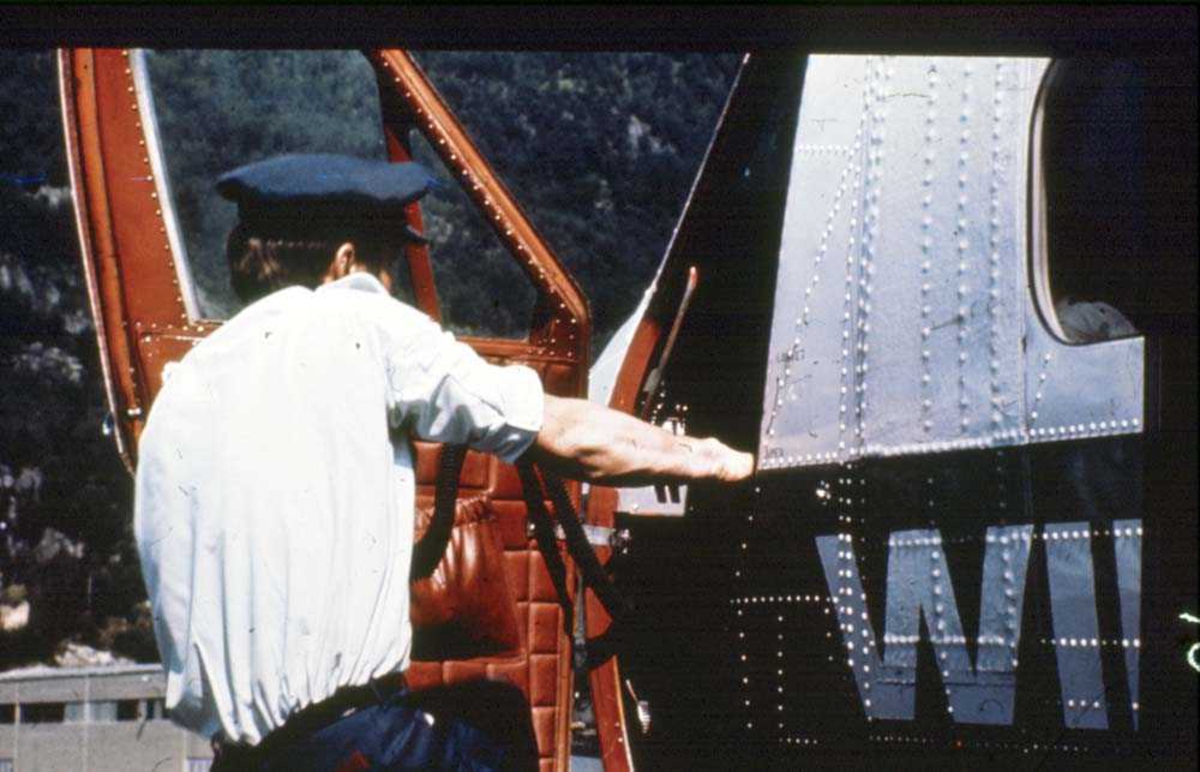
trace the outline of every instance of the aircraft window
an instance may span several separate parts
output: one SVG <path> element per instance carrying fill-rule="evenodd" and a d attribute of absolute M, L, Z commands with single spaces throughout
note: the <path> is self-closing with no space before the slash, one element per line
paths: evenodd
<path fill-rule="evenodd" d="M 198 318 L 225 319 L 242 306 L 230 287 L 224 242 L 236 219 L 236 207 L 215 193 L 214 183 L 221 174 L 240 165 L 288 152 L 330 152 L 377 159 L 386 159 L 376 78 L 368 62 L 358 51 L 259 51 L 157 50 L 131 58 L 142 79 L 141 98 L 151 102 L 158 128 L 148 145 L 159 179 L 169 180 L 163 199 L 166 218 L 179 231 L 172 239 L 176 253 L 187 258 L 179 261 L 181 286 L 191 290 L 189 313 Z"/>
<path fill-rule="evenodd" d="M 413 157 L 432 171 L 441 183 L 422 200 L 422 217 L 437 289 L 443 324 L 454 333 L 477 336 L 511 338 L 526 338 L 529 332 L 536 295 L 534 287 L 492 229 L 421 134 L 414 130 L 410 137 Z"/>
<path fill-rule="evenodd" d="M 1156 255 L 1151 239 L 1148 192 L 1154 168 L 1149 157 L 1146 73 L 1141 63 L 1133 60 L 1068 59 L 1057 62 L 1047 77 L 1039 107 L 1040 143 L 1035 140 L 1033 169 L 1040 169 L 1040 190 L 1034 190 L 1033 273 L 1039 306 L 1052 331 L 1065 341 L 1081 344 L 1134 335 L 1142 328 L 1151 289 L 1146 282 L 1163 267 L 1154 264 L 1171 255 Z"/>

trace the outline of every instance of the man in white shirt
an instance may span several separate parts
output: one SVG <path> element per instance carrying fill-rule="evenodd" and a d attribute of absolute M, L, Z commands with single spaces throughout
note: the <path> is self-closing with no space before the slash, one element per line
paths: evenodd
<path fill-rule="evenodd" d="M 408 667 L 410 654 L 409 587 L 415 484 L 409 437 L 466 445 L 512 462 L 523 455 L 561 473 L 595 482 L 635 484 L 662 478 L 740 480 L 750 475 L 753 459 L 714 440 L 680 437 L 586 401 L 545 396 L 536 373 L 522 366 L 494 367 L 418 311 L 390 297 L 390 257 L 408 233 L 400 211 L 427 191 L 431 180 L 421 167 L 330 156 L 284 156 L 237 169 L 221 179 L 217 190 L 239 203 L 240 222 L 230 235 L 228 254 L 235 288 L 250 304 L 168 370 L 140 441 L 136 488 L 135 530 L 167 679 L 166 705 L 177 722 L 234 748 L 261 746 L 298 715 L 311 715 L 323 705 L 360 710 L 332 724 L 371 723 L 369 749 L 333 724 L 315 728 L 301 759 L 278 747 L 250 762 L 256 768 L 361 769 L 461 765 L 489 768 L 500 755 L 431 735 L 399 699 L 361 705 L 364 688 Z"/>

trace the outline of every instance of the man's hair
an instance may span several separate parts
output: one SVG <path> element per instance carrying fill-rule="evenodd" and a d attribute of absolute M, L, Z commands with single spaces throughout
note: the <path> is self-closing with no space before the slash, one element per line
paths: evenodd
<path fill-rule="evenodd" d="M 249 303 L 282 288 L 295 285 L 313 288 L 319 285 L 338 248 L 347 241 L 353 243 L 357 262 L 374 272 L 390 267 L 403 248 L 405 240 L 391 235 L 377 223 L 337 220 L 332 224 L 322 218 L 316 221 L 284 220 L 238 222 L 227 237 L 226 252 L 233 289 L 243 302 Z"/>

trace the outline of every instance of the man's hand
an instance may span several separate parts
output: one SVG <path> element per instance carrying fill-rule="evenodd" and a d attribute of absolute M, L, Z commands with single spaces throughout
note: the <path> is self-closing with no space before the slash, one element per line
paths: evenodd
<path fill-rule="evenodd" d="M 747 478 L 753 473 L 754 459 L 751 454 L 734 450 L 715 438 L 707 438 L 693 441 L 689 438 L 681 438 L 683 443 L 697 442 L 698 446 L 696 453 L 702 457 L 704 465 L 709 465 L 713 471 L 707 475 L 724 482 L 736 482 Z"/>
<path fill-rule="evenodd" d="M 727 482 L 743 480 L 752 474 L 755 463 L 751 454 L 734 450 L 716 439 L 678 436 L 626 414 L 579 399 L 560 398 L 546 395 L 543 427 L 530 451 L 536 461 L 565 476 L 606 485 L 638 486 L 656 482 L 712 479 Z"/>

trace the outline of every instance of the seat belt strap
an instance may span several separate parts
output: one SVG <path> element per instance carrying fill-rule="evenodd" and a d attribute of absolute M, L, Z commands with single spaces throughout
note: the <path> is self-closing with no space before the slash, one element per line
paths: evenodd
<path fill-rule="evenodd" d="M 562 480 L 553 473 L 543 469 L 542 476 L 547 488 L 559 522 L 565 534 L 568 551 L 579 566 L 586 586 L 592 589 L 610 616 L 615 620 L 623 618 L 629 611 L 628 603 L 616 588 L 608 574 L 595 555 L 571 502 Z"/>
<path fill-rule="evenodd" d="M 444 557 L 453 528 L 459 481 L 468 446 L 447 444 L 442 447 L 435 489 L 434 511 L 424 535 L 414 546 L 410 572 L 410 581 L 417 581 L 429 577 Z"/>
<path fill-rule="evenodd" d="M 573 635 L 574 621 L 574 608 L 570 600 L 566 579 L 566 566 L 558 549 L 554 531 L 554 526 L 546 509 L 544 493 L 536 472 L 531 463 L 518 463 L 517 468 L 522 484 L 523 495 L 528 509 L 528 515 L 534 527 L 534 535 L 556 592 L 564 617 L 564 632 L 569 636 Z"/>

